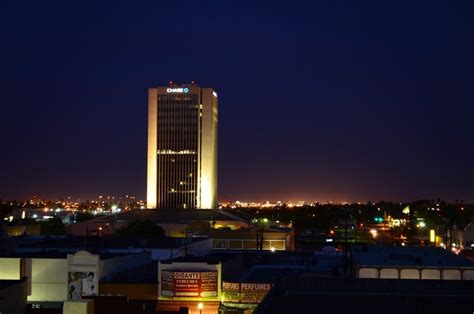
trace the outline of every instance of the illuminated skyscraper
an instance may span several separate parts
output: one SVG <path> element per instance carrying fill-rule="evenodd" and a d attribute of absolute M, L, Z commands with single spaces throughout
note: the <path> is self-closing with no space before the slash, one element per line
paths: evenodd
<path fill-rule="evenodd" d="M 212 88 L 201 88 L 194 84 L 171 84 L 165 87 L 150 88 L 148 96 L 148 147 L 147 170 L 147 208 L 215 208 L 217 204 L 217 163 L 218 105 L 217 94 Z"/>

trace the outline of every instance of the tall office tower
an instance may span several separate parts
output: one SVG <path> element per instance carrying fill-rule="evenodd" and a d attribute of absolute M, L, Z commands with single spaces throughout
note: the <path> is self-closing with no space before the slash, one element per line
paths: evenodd
<path fill-rule="evenodd" d="M 194 84 L 175 84 L 171 83 L 166 87 L 150 88 L 148 98 L 148 141 L 147 176 L 147 208 L 163 208 L 168 209 L 213 208 L 217 207 L 217 143 L 218 105 L 217 94 L 212 88 L 201 88 Z"/>

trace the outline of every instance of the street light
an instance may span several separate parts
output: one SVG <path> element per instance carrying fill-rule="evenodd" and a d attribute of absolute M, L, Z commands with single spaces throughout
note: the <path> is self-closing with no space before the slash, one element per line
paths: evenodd
<path fill-rule="evenodd" d="M 202 310 L 204 306 L 202 302 L 199 302 L 198 305 L 198 307 L 200 314 L 202 314 Z"/>

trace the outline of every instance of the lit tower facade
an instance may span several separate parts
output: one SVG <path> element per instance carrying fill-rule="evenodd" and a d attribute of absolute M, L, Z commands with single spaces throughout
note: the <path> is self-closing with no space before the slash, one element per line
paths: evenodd
<path fill-rule="evenodd" d="M 185 209 L 196 208 L 217 208 L 217 146 L 218 124 L 218 104 L 217 93 L 211 88 L 202 88 L 194 84 L 175 84 L 171 83 L 166 87 L 150 88 L 148 94 L 148 143 L 147 166 L 147 208 Z"/>

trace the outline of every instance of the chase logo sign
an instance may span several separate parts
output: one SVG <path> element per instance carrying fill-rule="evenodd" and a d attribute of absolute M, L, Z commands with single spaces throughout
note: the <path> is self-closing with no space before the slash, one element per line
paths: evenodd
<path fill-rule="evenodd" d="M 183 88 L 167 88 L 167 93 L 187 93 L 189 92 L 189 88 L 185 87 Z"/>

